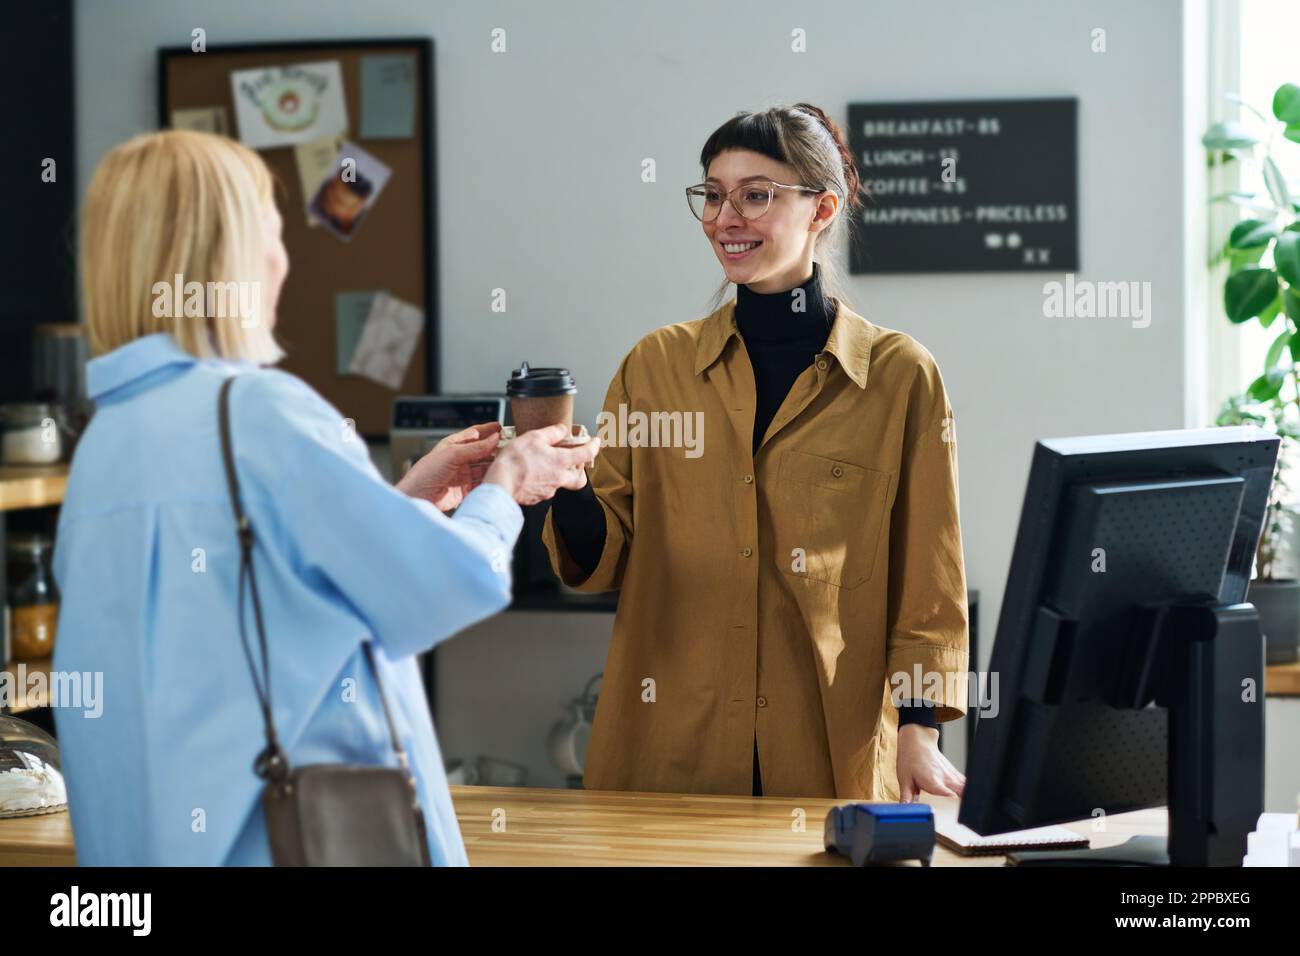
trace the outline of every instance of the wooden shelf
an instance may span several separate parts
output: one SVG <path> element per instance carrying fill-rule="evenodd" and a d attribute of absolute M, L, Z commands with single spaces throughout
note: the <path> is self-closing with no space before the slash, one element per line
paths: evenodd
<path fill-rule="evenodd" d="M 1269 696 L 1300 696 L 1300 661 L 1286 664 L 1271 665 L 1266 667 L 1265 680 L 1265 693 Z"/>
<path fill-rule="evenodd" d="M 15 715 L 46 705 L 48 701 L 49 680 L 52 663 L 52 659 L 48 657 L 32 661 L 25 662 L 26 668 L 25 674 L 28 680 L 36 673 L 44 674 L 43 685 L 46 691 L 42 694 L 34 693 L 28 694 L 27 681 L 19 681 L 18 672 L 19 662 L 7 662 L 2 669 L 10 675 L 5 681 L 21 696 L 3 713 Z"/>
<path fill-rule="evenodd" d="M 69 467 L 65 464 L 24 466 L 14 465 L 0 466 L 0 511 L 44 507 L 61 504 L 66 489 Z"/>

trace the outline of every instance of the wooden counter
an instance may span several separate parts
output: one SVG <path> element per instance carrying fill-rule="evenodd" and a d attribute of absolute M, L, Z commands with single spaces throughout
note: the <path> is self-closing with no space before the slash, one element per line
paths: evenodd
<path fill-rule="evenodd" d="M 846 858 L 823 851 L 823 823 L 830 808 L 850 801 L 837 799 L 628 793 L 518 788 L 452 787 L 453 799 L 472 866 L 578 865 L 583 866 L 625 865 L 800 866 L 849 865 Z M 1105 834 L 1092 833 L 1089 820 L 1068 827 L 1091 838 L 1093 848 L 1121 843 L 1131 835 L 1166 833 L 1168 812 L 1163 807 L 1111 817 Z M 942 866 L 997 866 L 1006 862 L 1003 856 L 963 857 L 937 844 L 932 864 Z M 935 808 L 936 817 L 955 817 L 958 799 L 926 795 L 925 801 Z M 793 830 L 797 810 L 803 810 L 804 833 Z M 504 833 L 492 831 L 493 813 L 505 823 Z"/>
<path fill-rule="evenodd" d="M 6 819 L 0 819 L 0 868 L 22 866 L 75 866 L 75 855 L 69 814 L 65 811 L 47 815 Z"/>
<path fill-rule="evenodd" d="M 827 810 L 848 800 L 692 795 L 454 786 L 451 790 L 471 866 L 737 865 L 776 866 L 848 865 L 846 858 L 824 852 L 821 840 Z M 74 861 L 69 814 L 0 820 L 0 867 L 22 865 L 71 865 Z M 1160 808 L 1112 816 L 1106 833 L 1094 833 L 1089 820 L 1068 827 L 1091 838 L 1093 847 L 1111 846 L 1137 834 L 1163 834 L 1167 826 L 1167 810 Z M 1003 856 L 963 857 L 936 845 L 933 865 L 994 866 L 1004 864 Z M 956 814 L 956 798 L 929 797 L 937 816 Z M 804 833 L 791 828 L 798 809 L 804 810 Z"/>
<path fill-rule="evenodd" d="M 1267 665 L 1265 675 L 1265 692 L 1267 696 L 1300 696 L 1300 661 L 1286 664 Z"/>

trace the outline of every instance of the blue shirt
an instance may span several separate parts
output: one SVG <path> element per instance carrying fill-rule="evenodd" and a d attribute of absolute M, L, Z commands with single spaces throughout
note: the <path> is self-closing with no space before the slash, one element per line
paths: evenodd
<path fill-rule="evenodd" d="M 53 569 L 63 596 L 54 659 L 55 671 L 102 673 L 101 716 L 63 706 L 55 711 L 79 864 L 94 865 L 254 865 L 271 863 L 253 761 L 264 746 L 263 724 L 239 634 L 237 613 L 238 543 L 221 460 L 218 425 L 218 388 L 228 375 L 239 375 L 231 396 L 232 436 L 243 501 L 255 533 L 254 559 L 270 654 L 276 728 L 292 765 L 333 762 L 397 766 L 375 683 L 365 663 L 362 642 L 374 638 L 377 662 L 419 785 L 433 860 L 438 865 L 468 865 L 415 655 L 508 605 L 510 554 L 524 521 L 519 507 L 499 485 L 481 484 L 449 518 L 427 502 L 409 498 L 384 480 L 342 414 L 300 380 L 279 370 L 193 357 L 162 332 L 138 339 L 88 363 L 88 391 L 98 408 L 77 448 L 59 521 Z M 247 634 L 257 660 L 257 632 L 248 600 Z"/>

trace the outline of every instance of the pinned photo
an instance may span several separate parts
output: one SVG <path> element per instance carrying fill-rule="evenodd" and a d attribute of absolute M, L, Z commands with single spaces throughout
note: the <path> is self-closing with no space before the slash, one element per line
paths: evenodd
<path fill-rule="evenodd" d="M 333 173 L 321 183 L 309 205 L 309 216 L 344 240 L 350 240 L 382 191 L 391 175 L 391 169 L 355 144 L 349 141 L 344 143 L 333 164 Z"/>

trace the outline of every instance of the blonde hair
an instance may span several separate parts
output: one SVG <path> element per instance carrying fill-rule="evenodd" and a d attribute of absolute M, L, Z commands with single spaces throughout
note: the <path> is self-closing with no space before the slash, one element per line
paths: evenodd
<path fill-rule="evenodd" d="M 271 365 L 285 355 L 273 336 L 261 295 L 267 259 L 262 222 L 267 203 L 273 202 L 273 176 L 257 153 L 226 137 L 200 132 L 169 130 L 139 135 L 109 151 L 98 165 L 86 192 L 82 221 L 80 267 L 83 310 L 93 354 L 102 354 L 146 335 L 167 331 L 181 348 L 199 358 L 217 357 Z M 238 310 L 212 310 L 213 298 L 220 300 L 233 283 L 252 291 L 258 305 L 252 316 Z M 185 297 L 182 290 L 162 300 L 160 289 L 181 285 L 219 291 L 204 298 L 198 311 L 168 307 Z"/>

